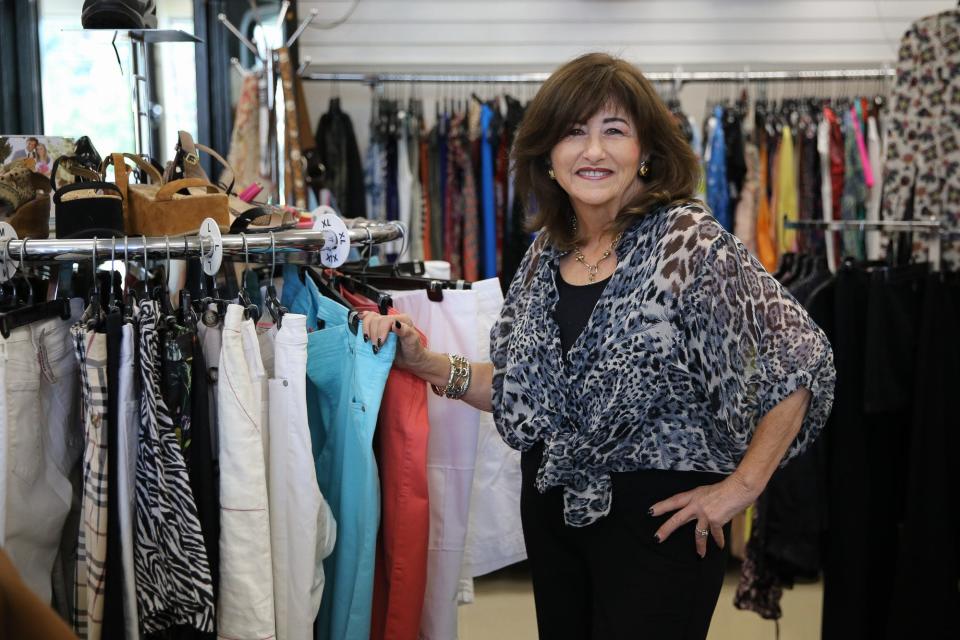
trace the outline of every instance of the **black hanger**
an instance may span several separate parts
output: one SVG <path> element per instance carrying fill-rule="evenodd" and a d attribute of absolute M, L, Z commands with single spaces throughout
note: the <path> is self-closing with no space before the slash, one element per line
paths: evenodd
<path fill-rule="evenodd" d="M 247 293 L 245 288 L 246 276 L 249 270 L 249 260 L 248 249 L 245 234 L 240 233 L 243 242 L 244 258 L 244 268 L 241 273 L 238 289 L 238 300 L 240 305 L 244 307 L 244 319 L 252 319 L 256 322 L 260 320 L 260 310 L 258 306 L 252 302 Z"/>
<path fill-rule="evenodd" d="M 443 289 L 470 289 L 470 283 L 463 281 L 450 281 L 418 277 L 412 277 L 372 274 L 368 273 L 363 277 L 367 284 L 387 289 L 408 290 L 426 289 L 429 300 L 436 302 L 443 301 Z"/>
<path fill-rule="evenodd" d="M 319 270 L 312 268 L 302 267 L 300 271 L 300 277 L 309 276 L 316 286 L 321 294 L 344 307 L 348 310 L 350 318 L 348 325 L 351 331 L 356 335 L 359 325 L 359 319 L 357 311 L 353 305 L 342 296 L 335 286 L 325 280 L 322 274 Z M 318 319 L 318 328 L 323 329 L 324 323 L 323 319 Z"/>
<path fill-rule="evenodd" d="M 0 314 L 0 333 L 4 338 L 8 338 L 14 329 L 39 321 L 58 317 L 64 320 L 70 319 L 71 313 L 69 299 L 61 298 L 50 301 L 35 302 L 35 295 L 34 286 L 23 270 L 18 269 L 13 280 L 19 275 L 21 287 L 17 287 L 17 282 L 11 282 L 11 302 L 17 306 L 4 313 Z M 26 251 L 27 240 L 25 237 L 21 246 L 21 265 Z"/>
<path fill-rule="evenodd" d="M 341 284 L 353 293 L 364 296 L 376 304 L 381 315 L 387 315 L 390 309 L 393 305 L 392 297 L 388 294 L 372 286 L 361 277 L 355 277 L 350 275 L 342 274 L 335 277 L 334 282 Z"/>
<path fill-rule="evenodd" d="M 346 263 L 337 268 L 340 272 L 350 274 L 367 274 L 382 275 L 405 276 L 421 276 L 425 275 L 426 271 L 424 262 L 420 260 L 370 266 L 366 260 L 362 260 L 354 262 Z"/>
<path fill-rule="evenodd" d="M 198 321 L 198 317 L 192 303 L 192 297 L 188 289 L 182 289 L 179 293 L 179 306 L 178 310 L 179 322 L 180 326 L 195 327 Z"/>
<path fill-rule="evenodd" d="M 791 270 L 797 255 L 791 252 L 787 252 L 782 255 L 777 270 L 772 274 L 775 279 L 779 280 Z"/>
<path fill-rule="evenodd" d="M 271 267 L 269 283 L 266 289 L 267 297 L 266 295 L 265 305 L 278 329 L 282 326 L 282 320 L 284 315 L 288 311 L 281 303 L 278 297 L 274 282 L 276 271 L 276 253 L 275 238 L 273 232 L 270 232 L 271 242 Z"/>
<path fill-rule="evenodd" d="M 22 307 L 0 314 L 0 333 L 4 338 L 8 338 L 13 330 L 19 327 L 26 326 L 35 322 L 58 317 L 63 320 L 68 320 L 71 316 L 70 301 L 66 298 L 59 298 L 54 300 L 42 302 Z"/>

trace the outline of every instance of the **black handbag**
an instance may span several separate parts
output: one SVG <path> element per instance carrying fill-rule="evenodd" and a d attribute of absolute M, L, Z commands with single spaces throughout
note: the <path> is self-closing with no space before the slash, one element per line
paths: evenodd
<path fill-rule="evenodd" d="M 118 237 L 124 235 L 124 222 L 121 190 L 115 184 L 106 182 L 85 182 L 63 186 L 53 194 L 55 212 L 56 238 L 91 238 Z M 93 190 L 100 192 L 95 195 L 64 200 L 65 195 L 80 190 Z"/>

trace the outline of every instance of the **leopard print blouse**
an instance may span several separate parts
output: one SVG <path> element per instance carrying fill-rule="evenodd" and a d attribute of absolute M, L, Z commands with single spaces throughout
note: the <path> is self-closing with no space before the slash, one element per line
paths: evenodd
<path fill-rule="evenodd" d="M 558 298 L 554 277 L 562 254 L 542 235 L 526 254 L 511 285 L 499 319 L 491 331 L 491 359 L 493 363 L 493 409 L 496 426 L 508 445 L 523 452 L 542 439 L 545 451 L 535 484 L 542 493 L 555 485 L 564 487 L 565 521 L 570 526 L 587 526 L 610 512 L 612 498 L 610 474 L 648 468 L 732 473 L 744 454 L 760 418 L 801 386 L 812 391 L 812 400 L 800 432 L 783 460 L 789 460 L 805 450 L 821 431 L 832 406 L 835 378 L 832 350 L 827 339 L 798 302 L 698 202 L 665 207 L 642 217 L 626 231 L 617 250 L 619 262 L 584 330 L 564 358 L 554 316 Z"/>

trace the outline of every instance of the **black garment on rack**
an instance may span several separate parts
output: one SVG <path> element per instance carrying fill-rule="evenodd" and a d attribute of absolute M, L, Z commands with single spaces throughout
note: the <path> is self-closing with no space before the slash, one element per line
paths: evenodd
<path fill-rule="evenodd" d="M 195 501 L 212 579 L 214 594 L 219 594 L 219 540 L 220 534 L 219 465 L 213 448 L 208 373 L 202 346 L 196 333 L 192 334 L 191 384 L 191 426 L 193 434 L 192 454 L 188 468 L 191 486 Z"/>
<path fill-rule="evenodd" d="M 822 538 L 827 525 L 826 450 L 825 438 L 819 438 L 810 449 L 774 473 L 765 490 L 756 503 L 750 538 L 746 548 L 746 556 L 734 603 L 737 608 L 756 612 L 765 619 L 779 619 L 782 615 L 780 600 L 784 587 L 792 587 L 796 580 L 817 578 L 822 566 Z M 806 299 L 806 306 L 811 317 L 833 342 L 834 332 L 834 307 L 835 283 L 828 275 Z M 831 429 L 832 415 L 825 429 Z"/>
<path fill-rule="evenodd" d="M 866 269 L 844 265 L 839 274 L 836 301 L 838 388 L 833 420 L 827 432 L 829 499 L 824 574 L 823 639 L 887 638 L 889 617 L 894 609 L 894 573 L 888 563 L 904 549 L 900 534 L 904 525 L 905 487 L 910 468 L 910 443 L 915 389 L 912 379 L 917 368 L 914 336 L 919 335 L 926 265 L 914 265 L 893 269 Z"/>
<path fill-rule="evenodd" d="M 730 210 L 732 216 L 740 199 L 740 195 L 747 172 L 743 129 L 741 116 L 736 108 L 725 108 L 722 124 L 725 142 L 726 164 L 726 172 L 730 201 Z"/>
<path fill-rule="evenodd" d="M 507 209 L 505 219 L 501 281 L 501 285 L 504 290 L 508 288 L 525 253 L 531 242 L 530 234 L 524 229 L 526 208 L 520 196 L 516 194 L 512 206 Z M 526 108 L 517 100 L 510 96 L 506 96 L 507 112 L 505 123 L 505 134 L 511 145 Z"/>
<path fill-rule="evenodd" d="M 108 478 L 107 495 L 107 549 L 105 567 L 104 604 L 102 626 L 102 638 L 123 637 L 125 628 L 123 601 L 125 591 L 122 558 L 121 535 L 119 516 L 119 469 L 117 452 L 119 448 L 119 376 L 123 318 L 121 312 L 115 311 L 108 314 L 106 320 L 107 363 L 107 474 Z"/>
<path fill-rule="evenodd" d="M 800 147 L 800 163 L 798 181 L 798 215 L 800 220 L 822 219 L 822 209 L 820 155 L 817 149 L 817 122 L 809 115 L 803 115 L 798 130 L 798 143 Z M 818 229 L 812 229 L 805 233 L 797 235 L 799 245 L 802 250 L 817 252 L 824 252 L 824 232 Z"/>
<path fill-rule="evenodd" d="M 960 519 L 956 507 L 960 502 L 960 481 L 955 470 L 960 438 L 955 400 L 960 384 L 960 338 L 956 331 L 956 320 L 960 315 L 960 274 L 930 274 L 926 282 L 922 312 L 923 320 L 918 333 L 919 345 L 916 382 L 917 392 L 909 457 L 909 475 L 906 486 L 906 501 L 888 638 L 920 637 L 924 638 L 941 637 L 946 630 L 954 629 L 960 616 Z"/>
<path fill-rule="evenodd" d="M 315 139 L 320 159 L 324 166 L 323 182 L 331 190 L 342 217 L 367 217 L 364 178 L 364 171 L 351 118 L 341 109 L 340 98 L 331 98 L 327 113 L 321 116 L 316 130 Z"/>
<path fill-rule="evenodd" d="M 836 275 L 834 348 L 837 379 L 833 412 L 823 435 L 827 445 L 828 528 L 824 559 L 824 595 L 822 621 L 822 640 L 865 638 L 872 617 L 881 607 L 878 600 L 870 610 L 870 589 L 863 577 L 869 570 L 869 564 L 882 562 L 881 557 L 874 557 L 868 549 L 872 532 L 878 523 L 871 521 L 866 499 L 868 492 L 867 428 L 862 405 L 863 391 L 862 368 L 866 345 L 863 329 L 866 323 L 868 274 L 844 264 Z"/>
<path fill-rule="evenodd" d="M 195 329 L 174 324 L 161 333 L 161 391 L 180 441 L 203 538 L 215 597 L 219 595 L 219 471 L 212 452 L 207 374 L 202 350 Z M 186 625 L 177 625 L 161 633 L 148 635 L 148 640 L 215 640 L 217 633 L 206 633 Z"/>

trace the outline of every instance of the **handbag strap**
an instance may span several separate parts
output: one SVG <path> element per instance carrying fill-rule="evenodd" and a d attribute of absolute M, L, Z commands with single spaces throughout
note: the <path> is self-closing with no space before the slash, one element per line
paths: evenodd
<path fill-rule="evenodd" d="M 83 190 L 99 190 L 106 191 L 110 190 L 115 191 L 118 196 L 123 197 L 123 194 L 117 185 L 113 183 L 100 181 L 85 182 L 70 184 L 59 188 L 53 195 L 53 200 L 56 205 L 60 204 L 63 196 L 71 192 Z"/>
<path fill-rule="evenodd" d="M 72 156 L 59 156 L 54 162 L 51 168 L 50 179 L 50 183 L 53 190 L 57 190 L 59 188 L 56 181 L 60 165 L 62 161 L 69 165 L 65 168 L 71 173 L 87 181 L 100 181 L 100 176 L 97 172 L 86 167 L 80 164 L 76 158 Z"/>
<path fill-rule="evenodd" d="M 155 200 L 160 201 L 170 201 L 176 193 L 184 189 L 200 187 L 206 189 L 208 194 L 221 194 L 222 192 L 219 188 L 205 180 L 198 178 L 183 178 L 185 179 L 174 180 L 163 185 L 155 195 Z"/>
<path fill-rule="evenodd" d="M 145 173 L 151 183 L 158 184 L 162 184 L 163 180 L 161 173 L 150 163 L 141 157 L 130 153 L 112 153 L 104 159 L 100 166 L 100 173 L 101 179 L 105 179 L 106 168 L 112 165 L 115 169 L 115 175 L 118 186 L 120 182 L 121 173 L 126 179 L 128 175 L 127 166 L 125 160 L 130 160 L 134 165 Z"/>

